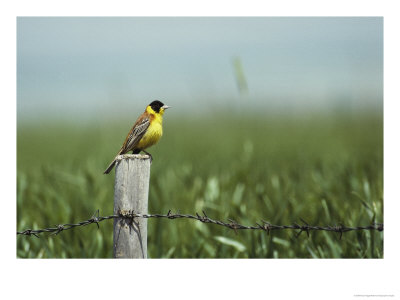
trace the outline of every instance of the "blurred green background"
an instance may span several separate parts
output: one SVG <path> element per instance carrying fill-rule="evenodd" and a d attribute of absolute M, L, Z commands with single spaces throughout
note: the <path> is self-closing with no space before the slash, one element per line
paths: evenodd
<path fill-rule="evenodd" d="M 158 99 L 174 107 L 166 112 L 164 120 L 164 135 L 159 144 L 149 150 L 154 158 L 151 169 L 149 213 L 165 213 L 169 211 L 192 214 L 205 210 L 210 218 L 224 220 L 233 219 L 242 224 L 253 225 L 263 219 L 274 224 L 287 225 L 304 220 L 313 225 L 334 225 L 361 226 L 383 221 L 383 91 L 382 19 L 378 18 L 18 18 L 17 163 L 17 230 L 36 229 L 86 220 L 98 209 L 103 216 L 113 214 L 113 173 L 107 176 L 102 173 L 117 152 L 132 124 L 150 101 Z M 338 233 L 314 232 L 297 237 L 294 231 L 275 231 L 269 235 L 261 231 L 233 231 L 223 227 L 187 220 L 149 219 L 148 224 L 148 257 L 157 258 L 383 258 L 383 232 L 348 232 L 340 240 Z M 17 256 L 23 258 L 112 258 L 112 221 L 103 221 L 99 229 L 94 225 L 73 229 L 51 237 L 43 233 L 40 239 L 17 235 Z M 162 47 L 157 49 L 155 39 Z"/>
<path fill-rule="evenodd" d="M 149 213 L 165 213 L 170 209 L 174 212 L 193 213 L 205 210 L 210 217 L 223 220 L 230 218 L 244 224 L 253 225 L 263 219 L 275 224 L 291 224 L 304 218 L 309 224 L 322 225 L 344 224 L 350 226 L 367 225 L 374 221 L 382 222 L 383 200 L 383 136 L 382 119 L 378 116 L 316 116 L 294 120 L 260 116 L 253 118 L 230 115 L 222 118 L 218 115 L 195 121 L 185 118 L 178 121 L 168 119 L 174 113 L 172 109 L 165 114 L 165 136 L 151 151 L 154 158 L 151 171 Z M 129 129 L 129 121 L 111 126 L 101 125 L 84 127 L 52 123 L 18 128 L 17 229 L 52 227 L 56 224 L 86 220 L 99 208 L 102 215 L 111 215 L 113 210 L 113 173 L 108 176 L 102 174 Z M 338 234 L 323 232 L 312 233 L 309 239 L 305 234 L 295 239 L 295 232 L 275 231 L 269 236 L 260 231 L 233 231 L 218 226 L 187 220 L 168 220 L 150 219 L 149 224 L 148 241 L 149 257 L 383 257 L 383 232 L 347 232 L 340 241 Z M 44 235 L 40 238 L 18 236 L 18 257 L 112 257 L 112 221 L 103 221 L 99 231 L 96 226 L 77 228 L 49 238 Z"/>

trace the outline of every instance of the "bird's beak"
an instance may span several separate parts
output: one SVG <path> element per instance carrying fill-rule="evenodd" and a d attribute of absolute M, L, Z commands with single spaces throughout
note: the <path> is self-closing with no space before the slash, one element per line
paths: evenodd
<path fill-rule="evenodd" d="M 165 110 L 172 107 L 165 105 L 164 105 L 160 108 L 163 108 Z"/>

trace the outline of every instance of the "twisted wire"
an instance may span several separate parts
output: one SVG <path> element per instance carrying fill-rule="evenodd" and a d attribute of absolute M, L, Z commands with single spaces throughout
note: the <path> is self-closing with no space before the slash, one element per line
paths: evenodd
<path fill-rule="evenodd" d="M 144 218 L 148 219 L 153 218 L 180 219 L 189 219 L 221 226 L 231 229 L 237 232 L 237 230 L 264 230 L 268 235 L 271 231 L 278 230 L 298 230 L 297 236 L 304 232 L 309 236 L 310 231 L 326 231 L 339 233 L 341 238 L 343 233 L 351 231 L 374 230 L 382 232 L 384 228 L 383 223 L 374 223 L 364 226 L 349 227 L 342 224 L 331 226 L 316 226 L 310 225 L 302 219 L 301 220 L 303 224 L 294 223 L 290 225 L 278 225 L 272 224 L 264 220 L 253 226 L 248 226 L 240 224 L 234 220 L 230 219 L 226 222 L 210 218 L 203 210 L 201 215 L 195 212 L 195 215 L 188 214 L 172 213 L 170 209 L 166 214 L 146 214 L 136 213 L 131 210 L 119 210 L 117 214 L 106 216 L 99 216 L 99 210 L 97 210 L 90 219 L 76 223 L 59 224 L 52 227 L 41 229 L 27 229 L 23 231 L 17 231 L 17 235 L 35 236 L 39 238 L 39 234 L 44 233 L 51 233 L 51 235 L 57 235 L 63 231 L 72 229 L 78 227 L 96 224 L 99 229 L 99 223 L 105 220 L 120 218 L 133 220 L 135 218 Z"/>

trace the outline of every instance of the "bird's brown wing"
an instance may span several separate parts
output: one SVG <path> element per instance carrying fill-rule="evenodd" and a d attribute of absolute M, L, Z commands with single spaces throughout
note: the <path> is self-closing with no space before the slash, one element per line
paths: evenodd
<path fill-rule="evenodd" d="M 130 151 L 134 150 L 134 149 L 147 130 L 150 124 L 150 117 L 147 113 L 143 113 L 138 119 L 130 131 L 128 135 L 125 140 L 120 152 L 120 154 L 124 154 Z"/>

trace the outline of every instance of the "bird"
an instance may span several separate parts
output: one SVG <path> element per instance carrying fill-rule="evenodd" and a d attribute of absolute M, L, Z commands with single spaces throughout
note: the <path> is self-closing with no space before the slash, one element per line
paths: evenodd
<path fill-rule="evenodd" d="M 127 154 L 130 150 L 134 154 L 138 154 L 142 151 L 150 156 L 150 163 L 153 160 L 152 155 L 145 150 L 159 141 L 163 133 L 162 120 L 163 122 L 163 115 L 166 109 L 171 108 L 158 100 L 153 100 L 146 108 L 136 121 L 129 132 L 121 148 L 113 160 L 104 172 L 104 174 L 108 174 L 112 170 L 116 163 L 118 155 Z"/>

